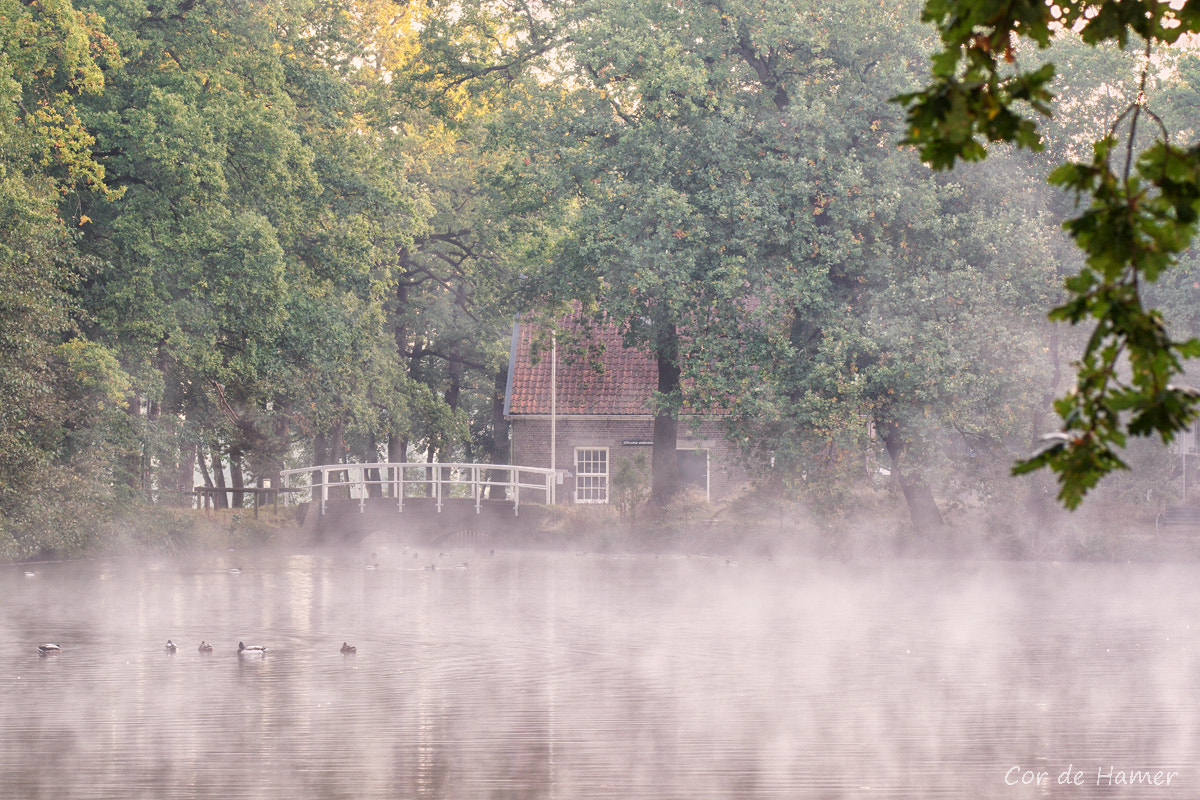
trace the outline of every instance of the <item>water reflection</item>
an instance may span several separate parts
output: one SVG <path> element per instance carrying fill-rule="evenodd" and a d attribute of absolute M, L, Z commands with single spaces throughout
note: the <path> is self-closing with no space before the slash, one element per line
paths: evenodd
<path fill-rule="evenodd" d="M 370 554 L 228 554 L 182 561 L 72 563 L 0 572 L 0 797 L 531 798 L 1194 797 L 1200 684 L 1192 619 L 1200 599 L 1195 567 L 898 563 L 856 565 L 809 562 L 726 565 L 725 560 L 524 553 L 415 554 L 398 549 Z M 238 657 L 238 641 L 268 646 L 265 657 Z M 60 643 L 61 656 L 41 657 L 38 643 Z M 1176 772 L 1169 785 L 1152 785 L 1157 772 Z"/>

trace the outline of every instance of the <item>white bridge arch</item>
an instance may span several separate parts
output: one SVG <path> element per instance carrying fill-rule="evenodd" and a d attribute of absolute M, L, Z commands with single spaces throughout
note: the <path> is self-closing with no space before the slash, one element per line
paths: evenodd
<path fill-rule="evenodd" d="M 303 502 L 303 494 L 307 489 L 311 503 L 319 503 L 321 515 L 326 513 L 331 490 L 345 489 L 350 499 L 359 501 L 359 512 L 365 511 L 368 499 L 378 497 L 394 499 L 399 511 L 403 512 L 406 499 L 432 499 L 439 514 L 447 500 L 473 501 L 478 514 L 484 502 L 511 501 L 514 515 L 518 515 L 521 502 L 551 505 L 555 503 L 556 471 L 552 469 L 496 464 L 429 462 L 379 462 L 374 463 L 332 464 L 285 470 L 280 473 L 283 489 Z"/>

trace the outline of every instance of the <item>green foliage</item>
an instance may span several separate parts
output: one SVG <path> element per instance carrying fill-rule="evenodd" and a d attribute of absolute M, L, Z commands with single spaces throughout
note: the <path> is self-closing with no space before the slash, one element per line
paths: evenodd
<path fill-rule="evenodd" d="M 610 482 L 611 500 L 623 518 L 632 520 L 637 510 L 649 496 L 649 468 L 645 455 L 640 453 L 633 458 L 620 458 L 615 462 Z"/>
<path fill-rule="evenodd" d="M 511 225 L 489 209 L 478 177 L 491 155 L 478 147 L 489 96 L 458 91 L 447 117 L 411 107 L 414 81 L 430 54 L 412 46 L 421 30 L 433 36 L 448 9 L 396 9 L 387 2 L 282 0 L 251 4 L 93 0 L 82 12 L 63 0 L 0 8 L 0 99 L 14 110 L 0 125 L 0 210 L 7 234 L 0 238 L 0 341 L 7 343 L 0 385 L 0 516 L 31 545 L 12 545 L 11 552 L 79 549 L 82 541 L 53 542 L 32 532 L 38 516 L 18 509 L 34 486 L 57 479 L 46 471 L 69 466 L 109 512 L 136 497 L 163 502 L 178 488 L 190 488 L 199 447 L 200 467 L 265 477 L 313 436 L 336 445 L 335 457 L 368 457 L 387 438 L 455 454 L 489 440 L 495 379 L 509 322 L 503 255 Z M 452 34 L 466 47 L 486 18 L 466 8 Z"/>
<path fill-rule="evenodd" d="M 1200 184 L 1196 180 L 1196 166 L 1184 151 L 1159 143 L 1140 155 L 1134 178 L 1119 179 L 1109 163 L 1115 141 L 1110 138 L 1097 143 L 1092 165 L 1066 163 L 1051 174 L 1050 181 L 1092 200 L 1090 208 L 1065 226 L 1087 256 L 1086 267 L 1066 281 L 1069 300 L 1051 312 L 1051 319 L 1074 324 L 1095 319 L 1093 331 L 1078 365 L 1077 390 L 1054 405 L 1064 424 L 1064 433 L 1050 437 L 1041 451 L 1015 468 L 1020 475 L 1045 466 L 1062 475 L 1060 498 L 1068 508 L 1075 508 L 1104 475 L 1126 466 L 1116 451 L 1126 445 L 1126 432 L 1138 436 L 1160 435 L 1167 443 L 1195 419 L 1199 391 L 1170 383 L 1183 370 L 1182 361 L 1200 356 L 1200 340 L 1173 341 L 1158 311 L 1142 308 L 1139 280 L 1156 281 L 1194 237 L 1196 212 L 1200 205 Z M 1126 362 L 1130 366 L 1127 379 L 1120 369 Z M 1158 192 L 1147 189 L 1157 182 Z"/>
<path fill-rule="evenodd" d="M 1078 389 L 1058 404 L 1066 432 L 1028 465 L 1070 470 L 1069 504 L 1120 462 L 1125 434 L 1168 436 L 1191 419 L 1196 398 L 1174 384 L 1184 360 L 1197 353 L 1193 291 L 1200 281 L 1190 244 L 1200 207 L 1196 150 L 1159 134 L 1168 125 L 1193 136 L 1200 58 L 1172 56 L 1151 76 L 1115 48 L 1057 42 L 1050 6 L 932 0 L 925 15 L 943 28 L 932 88 L 912 91 L 931 43 L 905 3 L 718 0 L 480 0 L 396 5 L 385 0 L 269 0 L 257 3 L 123 0 L 0 3 L 0 224 L 0 551 L 13 556 L 86 550 L 109 517 L 140 501 L 164 503 L 200 469 L 250 481 L 307 456 L 374 460 L 382 451 L 504 461 L 504 430 L 497 409 L 512 312 L 551 313 L 573 304 L 656 356 L 663 376 L 654 410 L 664 422 L 684 411 L 724 411 L 737 440 L 829 509 L 881 481 L 883 458 L 902 487 L 941 484 L 974 497 L 996 496 L 993 463 L 1006 463 L 1035 420 L 1068 338 L 1028 313 L 1054 302 L 1054 280 L 1072 275 L 1053 319 L 1096 326 L 1082 356 Z M 1060 8 L 1091 44 L 1135 34 L 1171 41 L 1152 20 L 1103 3 L 1094 15 Z M 992 141 L 1046 149 L 933 175 L 896 144 L 902 130 L 935 166 L 978 160 Z M 616 464 L 613 498 L 631 508 L 641 497 L 644 464 Z M 1059 194 L 1034 195 L 1020 180 L 1045 159 L 1071 161 L 1053 175 Z M 1068 228 L 1078 253 L 1046 227 L 1074 197 L 1086 202 Z M 1173 325 L 1145 302 L 1153 280 L 1163 305 L 1191 316 Z M 1016 48 L 1013 31 L 1054 48 L 1051 60 Z M 1073 97 L 1039 126 L 1027 117 L 1049 112 L 1052 90 Z M 30 501 L 30 486 L 51 486 L 66 502 Z M 1195 24 L 1187 8 L 1161 12 Z M 1154 114 L 1139 95 L 1163 98 Z"/>
<path fill-rule="evenodd" d="M 940 462 L 944 451 L 985 453 L 992 464 L 1028 422 L 1049 370 L 1039 325 L 1029 323 L 1030 302 L 1048 302 L 1052 264 L 1039 201 L 1005 189 L 980 189 L 1007 180 L 1000 169 L 940 182 L 923 171 L 910 153 L 894 149 L 901 114 L 887 99 L 912 86 L 926 46 L 913 9 L 852 3 L 834 5 L 789 1 L 769 3 L 580 3 L 562 16 L 563 44 L 508 116 L 502 134 L 515 155 L 501 176 L 517 210 L 537 209 L 562 224 L 526 262 L 525 295 L 534 308 L 555 308 L 568 299 L 621 327 L 628 344 L 644 348 L 680 370 L 680 383 L 659 393 L 661 413 L 718 407 L 729 413 L 735 437 L 804 487 L 845 488 L 872 477 L 869 422 L 896 432 L 905 472 L 920 473 Z M 1009 245 L 1024 235 L 1036 241 L 1025 253 Z"/>
<path fill-rule="evenodd" d="M 61 195 L 80 185 L 104 191 L 104 169 L 91 155 L 92 136 L 77 113 L 76 102 L 80 95 L 100 93 L 105 85 L 104 69 L 120 63 L 114 44 L 103 31 L 102 21 L 95 15 L 78 11 L 69 0 L 48 0 L 32 3 L 4 0 L 0 5 L 0 82 L 4 105 L 11 104 L 13 113 L 0 124 L 0 135 L 5 139 L 6 169 L 39 181 L 44 175 Z"/>
<path fill-rule="evenodd" d="M 844 25 L 862 33 L 863 20 L 880 19 L 857 5 L 842 7 L 804 3 L 577 3 L 563 24 L 571 33 L 547 68 L 564 73 L 557 84 L 530 86 L 531 101 L 514 109 L 508 133 L 522 136 L 506 176 L 522 202 L 537 203 L 563 218 L 566 233 L 527 267 L 527 297 L 535 307 L 552 307 L 572 299 L 619 326 L 627 344 L 652 352 L 660 364 L 659 417 L 671 417 L 681 408 L 710 409 L 756 382 L 752 366 L 771 363 L 778 353 L 766 310 L 754 311 L 761 297 L 781 297 L 794 308 L 825 305 L 830 263 L 860 244 L 836 226 L 843 199 L 867 183 L 855 163 L 880 145 L 883 106 L 868 101 L 883 74 L 896 75 L 881 27 L 858 37 L 832 35 Z M 536 126 L 518 121 L 536 114 Z"/>
<path fill-rule="evenodd" d="M 1126 466 L 1118 454 L 1128 435 L 1157 436 L 1167 443 L 1196 419 L 1200 393 L 1174 384 L 1185 359 L 1200 356 L 1200 340 L 1171 338 L 1159 312 L 1144 306 L 1141 292 L 1174 265 L 1193 240 L 1200 206 L 1200 149 L 1170 145 L 1161 117 L 1150 111 L 1147 95 L 1152 45 L 1174 43 L 1182 34 L 1200 31 L 1200 15 L 1195 8 L 1108 2 L 1059 6 L 1034 3 L 1005 5 L 975 0 L 930 0 L 923 18 L 938 25 L 944 49 L 933 58 L 932 80 L 925 89 L 896 96 L 909 110 L 907 143 L 918 145 L 923 158 L 938 169 L 985 156 L 982 140 L 1010 142 L 1037 150 L 1042 144 L 1037 127 L 1021 108 L 1050 116 L 1052 64 L 1029 69 L 1018 66 L 1015 45 L 1023 37 L 1046 49 L 1062 31 L 1072 30 L 1089 46 L 1111 41 L 1123 48 L 1135 39 L 1146 43 L 1138 95 L 1112 121 L 1108 132 L 1095 138 L 1091 161 L 1068 161 L 1053 171 L 1049 179 L 1084 201 L 1085 211 L 1065 225 L 1086 256 L 1086 265 L 1066 282 L 1068 298 L 1050 314 L 1053 320 L 1094 325 L 1078 364 L 1075 389 L 1054 404 L 1063 422 L 1063 432 L 1049 437 L 1039 453 L 1014 467 L 1020 475 L 1046 466 L 1059 475 L 1059 501 L 1074 509 L 1105 474 Z M 1157 128 L 1157 140 L 1147 147 L 1139 143 L 1139 123 Z"/>
<path fill-rule="evenodd" d="M 122 393 L 125 378 L 105 348 L 81 336 L 72 324 L 78 275 L 88 264 L 74 252 L 68 222 L 87 222 L 77 214 L 76 192 L 85 189 L 113 197 L 117 194 L 105 185 L 103 166 L 91 156 L 93 138 L 82 122 L 79 106 L 85 96 L 102 92 L 107 72 L 120 62 L 97 16 L 81 12 L 64 0 L 34 3 L 0 2 L 0 239 L 0 559 L 75 551 L 90 535 L 96 523 L 110 513 L 109 465 L 123 432 L 122 420 L 111 414 L 111 401 Z"/>
<path fill-rule="evenodd" d="M 407 180 L 406 134 L 387 101 L 389 89 L 374 66 L 357 59 L 369 26 L 357 24 L 352 4 L 314 4 L 298 0 L 246 5 L 180 3 L 164 5 L 98 0 L 126 59 L 103 96 L 88 104 L 87 115 L 112 182 L 126 189 L 123 198 L 85 197 L 88 224 L 81 246 L 103 264 L 86 286 L 89 331 L 111 345 L 135 380 L 133 412 L 146 418 L 143 450 L 162 463 L 175 463 L 198 439 L 231 459 L 245 457 L 256 476 L 278 468 L 296 438 L 352 429 L 385 433 L 404 424 L 416 384 L 396 378 L 399 356 L 384 334 L 384 301 L 395 277 L 396 252 L 409 245 L 428 207 Z"/>

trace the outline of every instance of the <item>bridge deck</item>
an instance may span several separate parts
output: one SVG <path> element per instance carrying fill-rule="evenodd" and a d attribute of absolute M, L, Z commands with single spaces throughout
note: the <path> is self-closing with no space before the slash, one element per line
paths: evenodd
<path fill-rule="evenodd" d="M 434 498 L 409 498 L 402 513 L 390 498 L 371 498 L 362 503 L 357 499 L 329 499 L 325 514 L 321 514 L 317 503 L 309 504 L 302 527 L 317 540 L 327 543 L 354 543 L 372 536 L 396 537 L 405 542 L 428 546 L 467 537 L 479 542 L 497 542 L 516 535 L 522 542 L 539 529 L 545 506 L 526 504 L 518 517 L 507 500 L 484 500 L 478 508 L 472 498 L 445 498 L 439 510 Z"/>

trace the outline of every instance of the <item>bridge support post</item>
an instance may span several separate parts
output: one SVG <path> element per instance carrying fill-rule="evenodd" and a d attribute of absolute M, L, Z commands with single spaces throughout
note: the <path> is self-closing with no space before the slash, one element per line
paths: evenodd
<path fill-rule="evenodd" d="M 472 467 L 472 481 L 475 503 L 475 510 L 477 515 L 481 513 L 481 505 L 483 492 L 483 488 L 480 483 L 480 469 L 477 467 Z"/>
<path fill-rule="evenodd" d="M 404 509 L 404 496 L 405 492 L 404 483 L 404 470 L 403 466 L 396 466 L 394 469 L 395 485 L 395 489 L 398 507 L 398 511 L 402 513 Z"/>
<path fill-rule="evenodd" d="M 321 478 L 321 489 L 320 512 L 322 516 L 326 514 L 328 497 L 328 468 L 323 466 L 320 470 Z"/>
<path fill-rule="evenodd" d="M 433 488 L 435 496 L 435 502 L 437 513 L 442 513 L 443 498 L 442 489 L 442 466 L 435 464 L 431 468 L 434 477 L 433 484 Z"/>

